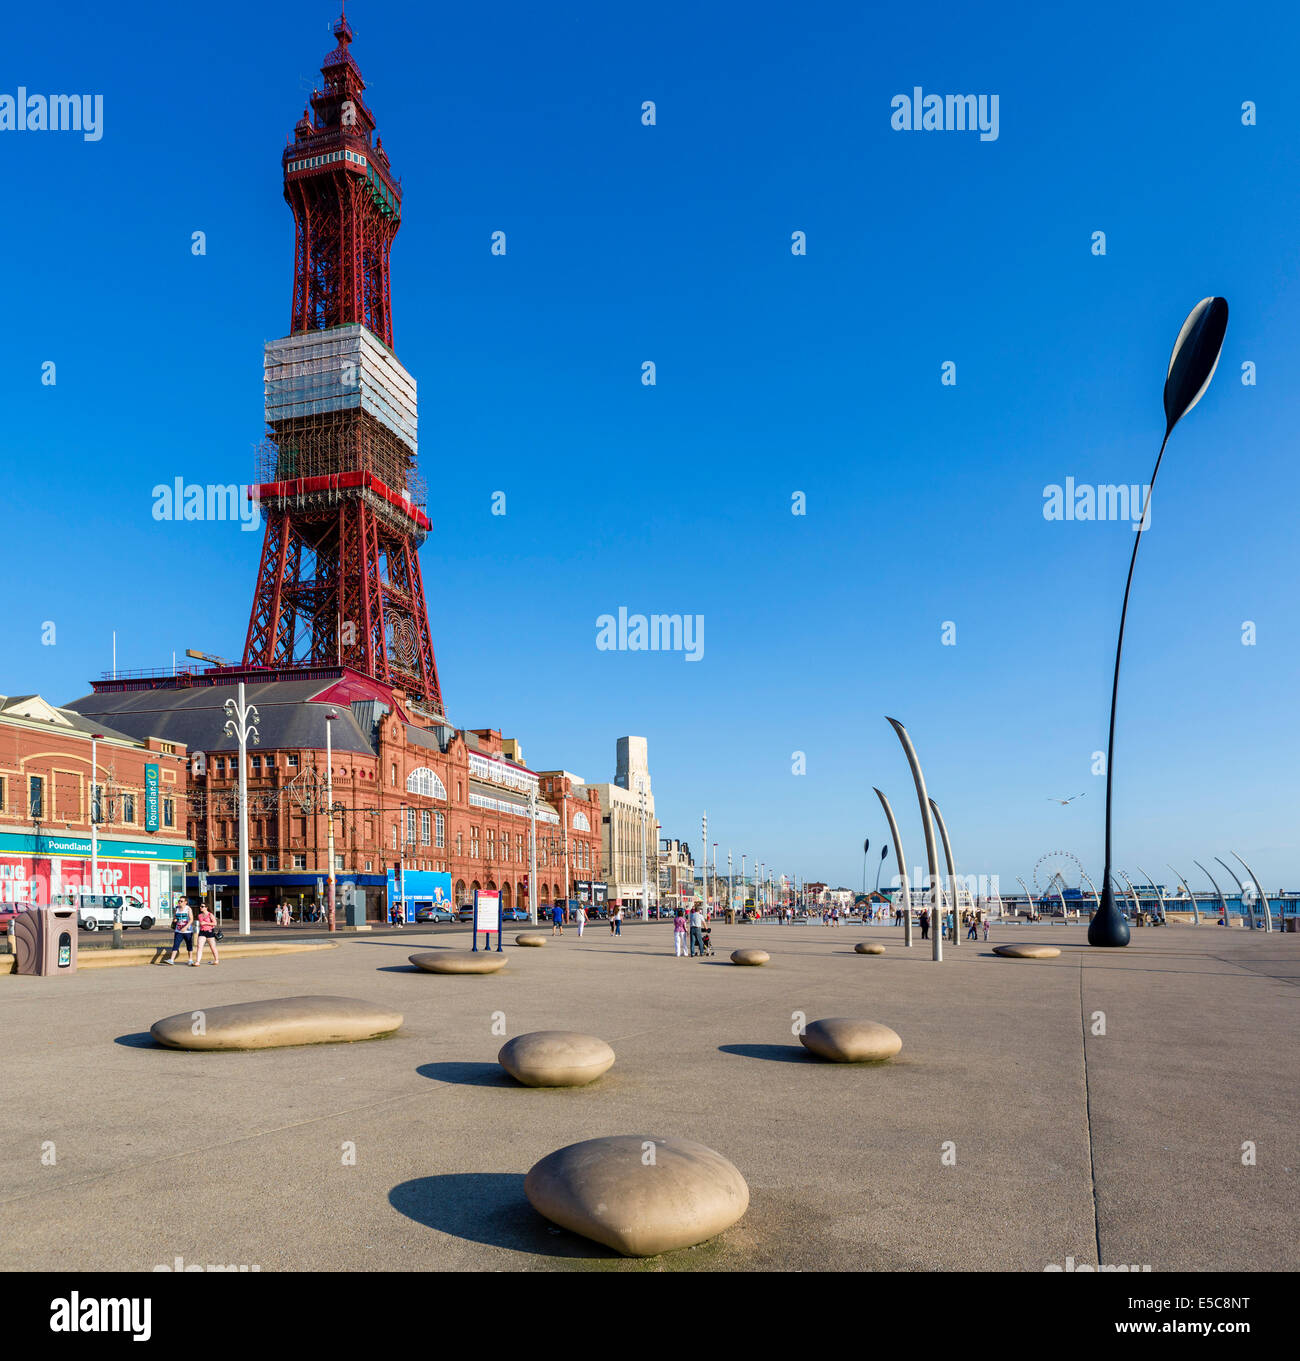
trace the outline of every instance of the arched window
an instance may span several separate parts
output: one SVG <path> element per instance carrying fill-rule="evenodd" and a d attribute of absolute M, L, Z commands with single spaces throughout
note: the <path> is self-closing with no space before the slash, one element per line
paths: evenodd
<path fill-rule="evenodd" d="M 406 782 L 406 792 L 443 800 L 447 800 L 447 791 L 439 776 L 432 770 L 426 767 L 419 767 L 409 773 Z"/>
<path fill-rule="evenodd" d="M 587 817 L 585 813 L 579 811 L 574 813 L 573 822 L 573 826 L 574 830 L 588 832 L 590 831 L 590 825 Z"/>

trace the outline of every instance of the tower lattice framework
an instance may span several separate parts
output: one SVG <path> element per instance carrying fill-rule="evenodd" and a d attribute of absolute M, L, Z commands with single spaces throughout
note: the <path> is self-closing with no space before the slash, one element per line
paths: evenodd
<path fill-rule="evenodd" d="M 437 716 L 444 713 L 417 550 L 430 529 L 417 470 L 417 384 L 393 353 L 389 260 L 401 213 L 401 191 L 362 95 L 366 86 L 350 50 L 353 34 L 345 16 L 333 27 L 338 44 L 322 64 L 323 89 L 315 92 L 283 156 L 284 194 L 295 220 L 295 262 L 290 335 L 267 345 L 264 362 L 267 439 L 259 452 L 257 496 L 267 525 L 244 653 L 244 666 L 276 668 L 339 663 L 404 691 Z"/>

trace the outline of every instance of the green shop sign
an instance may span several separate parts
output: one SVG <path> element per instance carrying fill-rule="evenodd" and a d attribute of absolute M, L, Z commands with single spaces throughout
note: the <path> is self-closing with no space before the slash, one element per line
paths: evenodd
<path fill-rule="evenodd" d="M 50 856 L 91 857 L 90 837 L 64 834 L 43 834 L 38 837 L 30 834 L 0 833 L 0 853 L 18 854 L 41 857 Z M 140 861 L 184 863 L 195 858 L 193 845 L 171 843 L 119 841 L 100 839 L 97 844 L 100 858 Z"/>
<path fill-rule="evenodd" d="M 159 828 L 159 766 L 155 764 L 145 764 L 145 831 L 156 832 Z"/>

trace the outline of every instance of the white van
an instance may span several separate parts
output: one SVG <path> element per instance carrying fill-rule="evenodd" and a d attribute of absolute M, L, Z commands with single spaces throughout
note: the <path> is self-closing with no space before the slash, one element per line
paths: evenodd
<path fill-rule="evenodd" d="M 130 895 L 87 895 L 78 900 L 78 919 L 80 928 L 94 932 L 102 927 L 109 929 L 113 926 L 116 912 L 120 911 L 120 920 L 123 928 L 137 926 L 144 930 L 150 929 L 154 924 L 154 918 L 140 898 Z"/>

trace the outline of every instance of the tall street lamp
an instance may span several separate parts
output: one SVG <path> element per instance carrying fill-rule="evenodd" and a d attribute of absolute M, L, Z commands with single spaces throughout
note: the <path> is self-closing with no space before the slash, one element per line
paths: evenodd
<path fill-rule="evenodd" d="M 1245 885 L 1228 864 L 1218 857 L 1214 857 L 1219 864 L 1227 871 L 1238 887 L 1243 919 L 1247 929 L 1255 930 L 1254 912 L 1253 907 L 1248 907 L 1245 896 Z"/>
<path fill-rule="evenodd" d="M 104 734 L 92 733 L 91 740 L 91 774 L 90 797 L 91 847 L 91 895 L 97 894 L 98 864 L 98 850 L 97 827 L 102 811 L 98 794 L 97 742 L 103 738 Z"/>
<path fill-rule="evenodd" d="M 956 946 L 960 938 L 960 924 L 958 918 L 958 892 L 956 884 L 954 859 L 946 827 L 937 803 L 931 798 L 929 802 L 931 810 L 939 831 L 945 856 L 949 885 L 949 891 L 952 901 L 954 934 L 951 942 Z"/>
<path fill-rule="evenodd" d="M 905 857 L 894 813 L 885 794 L 877 788 L 874 789 L 885 813 L 896 854 L 899 871 L 903 908 L 905 947 L 909 948 L 913 945 L 910 893 L 910 888 Z"/>
<path fill-rule="evenodd" d="M 529 787 L 529 814 L 530 822 L 529 845 L 529 919 L 533 926 L 537 926 L 537 891 L 536 887 L 537 857 L 536 819 L 537 815 L 537 793 L 536 780 Z"/>
<path fill-rule="evenodd" d="M 1217 883 L 1206 868 L 1198 862 L 1193 862 L 1206 874 L 1215 890 L 1225 928 L 1230 927 L 1230 922 L 1226 900 Z"/>
<path fill-rule="evenodd" d="M 1242 858 L 1235 852 L 1229 852 L 1242 864 L 1255 887 L 1258 904 L 1262 909 L 1265 933 L 1272 932 L 1271 914 L 1266 893 L 1259 879 Z"/>
<path fill-rule="evenodd" d="M 1179 881 L 1190 900 L 1194 926 L 1200 924 L 1198 904 L 1194 894 L 1188 885 L 1185 878 L 1167 861 L 1168 866 Z"/>
<path fill-rule="evenodd" d="M 1163 396 L 1167 425 L 1135 535 L 1123 600 L 1114 667 L 1106 767 L 1105 862 L 1101 903 L 1089 926 L 1088 944 L 1099 947 L 1123 947 L 1129 943 L 1130 930 L 1114 899 L 1112 885 L 1112 797 L 1114 768 L 1113 755 L 1118 687 L 1127 610 L 1137 553 L 1149 519 L 1150 501 L 1167 442 L 1177 422 L 1195 406 L 1208 387 L 1218 363 L 1228 318 L 1228 305 L 1222 297 L 1206 297 L 1193 308 L 1179 332 L 1170 359 Z"/>
<path fill-rule="evenodd" d="M 238 698 L 225 701 L 224 709 L 228 717 L 225 726 L 226 734 L 236 738 L 239 744 L 239 781 L 238 786 L 239 808 L 239 935 L 251 935 L 249 901 L 249 872 L 247 786 L 247 745 L 250 738 L 254 745 L 260 744 L 260 738 L 255 725 L 261 720 L 257 708 L 246 703 L 245 682 L 238 683 Z"/>
<path fill-rule="evenodd" d="M 916 752 L 904 725 L 897 720 L 887 717 L 886 721 L 893 727 L 902 745 L 912 773 L 918 799 L 926 845 L 930 886 L 932 941 L 932 961 L 942 962 L 943 935 L 939 919 L 939 871 L 933 821 L 924 778 Z"/>
<path fill-rule="evenodd" d="M 328 930 L 333 933 L 336 929 L 336 882 L 334 828 L 334 804 L 332 790 L 332 725 L 337 716 L 337 710 L 331 709 L 326 712 L 326 740 L 327 762 L 326 796 L 328 828 L 327 833 L 328 881 L 327 899 L 328 907 Z"/>

